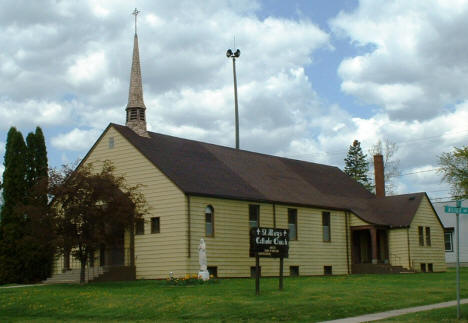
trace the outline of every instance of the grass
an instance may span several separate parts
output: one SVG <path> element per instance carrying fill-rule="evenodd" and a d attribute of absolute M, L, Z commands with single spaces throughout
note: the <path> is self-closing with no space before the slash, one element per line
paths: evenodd
<path fill-rule="evenodd" d="M 261 283 L 261 296 L 255 297 L 255 281 L 251 279 L 225 279 L 216 284 L 185 286 L 172 286 L 163 281 L 143 281 L 89 284 L 84 286 L 76 285 L 59 285 L 0 289 L 0 322 L 24 321 L 45 322 L 64 320 L 72 322 L 91 321 L 160 321 L 169 322 L 185 320 L 226 322 L 237 321 L 284 321 L 309 322 L 335 319 L 401 308 L 442 302 L 455 299 L 455 272 L 451 270 L 445 273 L 386 275 L 363 275 L 316 277 L 286 277 L 283 291 L 278 291 L 278 278 L 262 278 Z M 456 308 L 449 308 L 433 315 L 437 322 L 453 312 Z M 461 283 L 461 298 L 468 298 L 468 284 Z M 468 281 L 468 269 L 463 269 L 461 273 L 462 282 Z"/>

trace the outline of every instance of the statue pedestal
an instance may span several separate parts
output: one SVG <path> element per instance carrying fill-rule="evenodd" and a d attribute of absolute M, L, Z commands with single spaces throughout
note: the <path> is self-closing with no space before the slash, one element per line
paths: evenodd
<path fill-rule="evenodd" d="M 209 280 L 210 276 L 208 271 L 199 271 L 198 275 L 198 279 L 203 279 L 201 280 L 205 281 Z"/>

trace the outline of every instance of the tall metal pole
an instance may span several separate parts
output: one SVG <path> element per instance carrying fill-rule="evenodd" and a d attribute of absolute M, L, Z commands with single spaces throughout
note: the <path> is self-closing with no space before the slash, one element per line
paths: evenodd
<path fill-rule="evenodd" d="M 461 201 L 457 199 L 456 203 L 457 209 L 458 209 L 456 215 L 456 238 L 457 242 L 456 251 L 456 257 L 457 261 L 456 268 L 456 279 L 457 287 L 456 285 L 457 303 L 457 319 L 460 319 L 460 275 L 459 270 L 460 272 L 459 266 L 460 268 L 459 257 L 459 235 L 460 237 L 459 231 L 460 233 L 459 226 L 459 215 L 461 208 Z"/>
<path fill-rule="evenodd" d="M 235 56 L 232 57 L 233 63 L 233 69 L 234 87 L 235 107 L 235 128 L 236 134 L 235 132 L 236 140 L 236 149 L 239 149 L 239 126 L 238 107 L 237 88 L 236 70 L 235 57 Z"/>
<path fill-rule="evenodd" d="M 236 145 L 236 149 L 239 149 L 239 124 L 238 107 L 237 88 L 236 67 L 235 61 L 240 55 L 240 50 L 238 49 L 234 52 L 230 49 L 228 49 L 226 53 L 227 58 L 232 58 L 233 62 L 233 69 L 234 87 L 235 109 L 235 129 Z"/>

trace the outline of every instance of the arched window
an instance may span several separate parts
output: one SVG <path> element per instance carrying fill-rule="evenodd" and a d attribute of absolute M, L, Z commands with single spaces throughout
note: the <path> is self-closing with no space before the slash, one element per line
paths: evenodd
<path fill-rule="evenodd" d="M 214 210 L 212 206 L 210 205 L 208 205 L 205 209 L 205 226 L 206 236 L 209 237 L 213 237 L 214 235 Z"/>

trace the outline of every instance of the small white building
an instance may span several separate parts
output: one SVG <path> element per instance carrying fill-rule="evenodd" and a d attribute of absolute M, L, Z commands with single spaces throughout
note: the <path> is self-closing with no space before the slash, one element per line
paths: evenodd
<path fill-rule="evenodd" d="M 455 266 L 456 262 L 456 214 L 452 213 L 446 213 L 444 206 L 456 206 L 456 201 L 447 201 L 445 202 L 438 202 L 432 203 L 435 209 L 444 226 L 445 248 L 445 258 L 448 266 Z M 461 213 L 459 226 L 460 228 L 460 262 L 461 266 L 468 266 L 468 215 Z M 468 207 L 468 200 L 462 200 L 462 207 Z"/>

